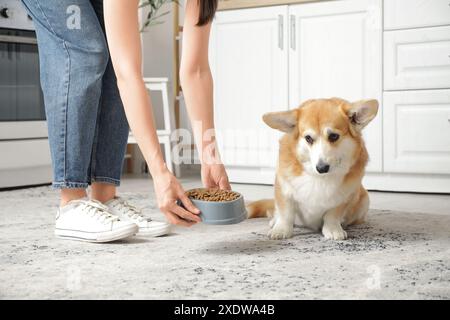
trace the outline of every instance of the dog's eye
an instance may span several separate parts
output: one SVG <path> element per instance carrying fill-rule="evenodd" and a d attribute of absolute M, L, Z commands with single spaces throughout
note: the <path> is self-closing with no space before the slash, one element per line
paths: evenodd
<path fill-rule="evenodd" d="M 340 136 L 338 135 L 340 134 L 332 133 L 330 135 L 329 133 L 328 139 L 330 142 L 334 142 L 338 140 Z"/>
<path fill-rule="evenodd" d="M 312 145 L 314 141 L 312 137 L 310 135 L 306 135 L 305 137 L 305 141 L 306 140 L 308 144 Z"/>

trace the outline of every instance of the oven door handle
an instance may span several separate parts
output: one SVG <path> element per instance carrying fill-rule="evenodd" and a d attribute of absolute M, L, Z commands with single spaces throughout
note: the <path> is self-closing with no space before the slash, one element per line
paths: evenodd
<path fill-rule="evenodd" d="M 32 37 L 13 36 L 9 35 L 0 35 L 0 43 L 8 43 L 27 44 L 37 44 L 37 42 L 36 38 Z"/>

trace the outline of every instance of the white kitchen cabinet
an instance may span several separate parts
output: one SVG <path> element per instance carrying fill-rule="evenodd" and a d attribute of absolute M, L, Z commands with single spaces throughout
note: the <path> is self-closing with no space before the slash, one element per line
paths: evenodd
<path fill-rule="evenodd" d="M 52 173 L 50 149 L 47 137 L 40 139 L 18 140 L 10 140 L 0 141 L 0 148 L 1 152 L 0 163 L 0 188 L 4 188 L 22 186 L 26 186 L 45 183 L 50 183 L 52 178 Z"/>
<path fill-rule="evenodd" d="M 304 100 L 315 98 L 340 97 L 350 101 L 354 101 L 362 99 L 377 99 L 381 104 L 382 92 L 382 33 L 381 0 L 346 0 L 329 2 L 293 5 L 289 7 L 290 40 L 289 51 L 289 107 L 295 108 Z M 382 172 L 382 107 L 379 114 L 364 130 L 364 135 L 371 159 L 366 170 L 374 172 Z"/>
<path fill-rule="evenodd" d="M 381 0 L 345 0 L 339 1 L 218 12 L 213 24 L 210 51 L 210 60 L 214 81 L 214 92 L 218 139 L 223 160 L 228 169 L 231 182 L 273 183 L 280 133 L 267 127 L 260 118 L 266 112 L 298 107 L 300 103 L 310 98 L 342 97 L 350 101 L 371 98 L 381 101 L 382 95 L 381 69 L 382 45 Z M 365 130 L 364 134 L 371 158 L 368 170 L 374 172 L 382 171 L 382 148 L 381 107 L 380 114 Z"/>
<path fill-rule="evenodd" d="M 217 12 L 213 27 L 210 55 L 215 87 L 216 124 L 219 130 L 219 144 L 231 181 L 247 183 L 273 183 L 278 149 L 277 140 L 280 134 L 266 126 L 260 118 L 264 112 L 296 108 L 307 99 L 337 96 L 351 101 L 372 98 L 380 101 L 379 115 L 365 129 L 364 135 L 371 159 L 363 183 L 369 190 L 381 190 L 423 192 L 450 192 L 450 27 L 449 2 L 440 0 L 341 0 L 295 4 L 280 6 Z"/>
<path fill-rule="evenodd" d="M 288 109 L 288 87 L 287 14 L 287 6 L 272 7 L 218 12 L 213 25 L 210 44 L 210 63 L 214 79 L 215 118 L 218 138 L 222 159 L 228 169 L 230 181 L 262 183 L 273 183 L 278 150 L 278 141 L 279 133 L 265 125 L 261 118 L 264 113 Z"/>
<path fill-rule="evenodd" d="M 385 92 L 384 97 L 384 155 L 386 172 L 409 173 L 442 174 L 450 174 L 450 90 L 422 90 L 415 91 Z"/>
<path fill-rule="evenodd" d="M 364 178 L 364 186 L 371 190 L 386 190 L 393 191 L 450 193 L 450 89 L 445 90 L 428 90 L 384 91 L 383 129 L 384 145 L 384 168 L 383 173 L 367 173 Z"/>
<path fill-rule="evenodd" d="M 425 27 L 433 26 L 446 25 L 450 24 L 450 4 L 449 0 L 384 0 L 384 22 L 385 30 Z"/>
<path fill-rule="evenodd" d="M 436 27 L 385 32 L 384 39 L 384 90 L 421 89 L 450 88 L 450 26 L 446 27 Z"/>

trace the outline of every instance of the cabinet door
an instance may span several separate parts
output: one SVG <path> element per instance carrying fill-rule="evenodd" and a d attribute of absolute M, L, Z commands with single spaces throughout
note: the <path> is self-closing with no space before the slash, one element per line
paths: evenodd
<path fill-rule="evenodd" d="M 388 0 L 384 2 L 384 22 L 385 30 L 426 27 L 450 24 L 450 15 L 449 0 Z"/>
<path fill-rule="evenodd" d="M 450 87 L 450 26 L 443 27 L 425 28 L 384 32 L 384 90 L 423 89 L 444 89 Z"/>
<path fill-rule="evenodd" d="M 450 174 L 450 90 L 423 90 L 419 91 L 384 92 L 384 135 L 385 151 L 384 155 L 385 163 L 384 167 L 386 172 L 411 173 Z"/>
<path fill-rule="evenodd" d="M 294 108 L 307 99 L 337 97 L 352 101 L 371 98 L 376 99 L 381 103 L 382 93 L 382 31 L 381 0 L 344 0 L 340 1 L 295 5 L 289 6 L 289 28 L 290 32 L 289 55 L 289 107 Z M 382 171 L 382 108 L 380 108 L 378 116 L 364 129 L 364 136 L 371 159 L 367 171 L 378 172 Z"/>
<path fill-rule="evenodd" d="M 214 82 L 215 121 L 217 130 L 217 136 L 222 158 L 229 171 L 230 180 L 238 182 L 250 182 L 269 183 L 273 182 L 273 170 L 276 165 L 279 133 L 265 125 L 262 120 L 262 115 L 269 111 L 288 110 L 288 81 L 287 70 L 288 64 L 287 41 L 287 6 L 277 6 L 268 8 L 234 10 L 217 12 L 212 28 L 210 46 L 210 61 Z M 263 174 L 265 168 L 269 170 L 269 174 Z"/>

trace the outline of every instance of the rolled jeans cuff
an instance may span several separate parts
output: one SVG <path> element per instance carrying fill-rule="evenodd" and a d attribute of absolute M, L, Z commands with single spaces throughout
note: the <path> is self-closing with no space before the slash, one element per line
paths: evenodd
<path fill-rule="evenodd" d="M 81 189 L 85 189 L 87 188 L 89 184 L 84 182 L 74 182 L 64 181 L 62 182 L 54 182 L 52 183 L 52 187 L 55 189 L 73 189 L 77 188 Z"/>
<path fill-rule="evenodd" d="M 120 181 L 121 180 L 108 177 L 98 176 L 95 176 L 91 177 L 91 182 L 95 182 L 111 184 L 116 186 L 120 186 Z"/>

